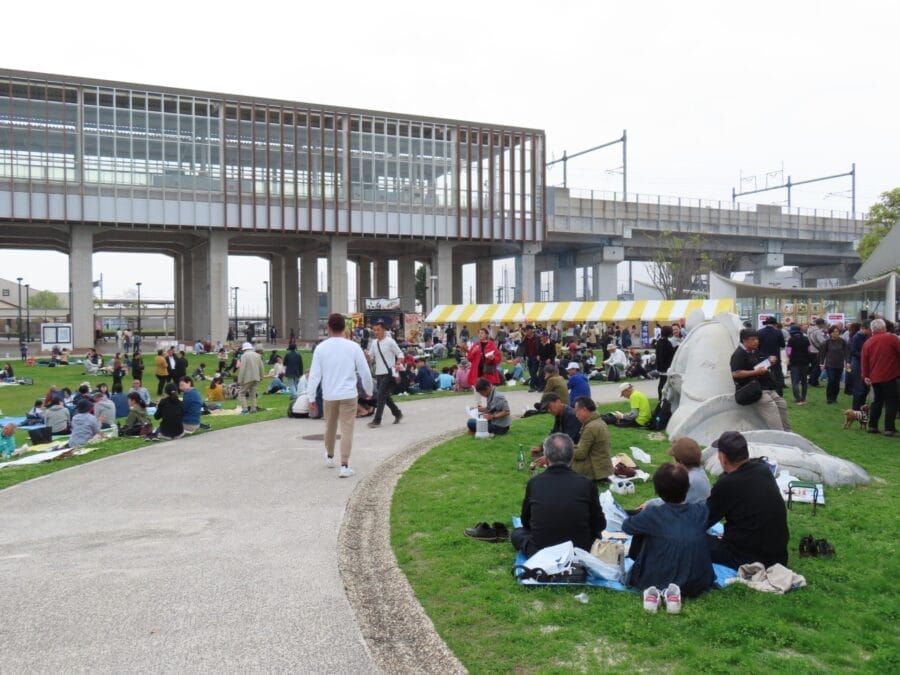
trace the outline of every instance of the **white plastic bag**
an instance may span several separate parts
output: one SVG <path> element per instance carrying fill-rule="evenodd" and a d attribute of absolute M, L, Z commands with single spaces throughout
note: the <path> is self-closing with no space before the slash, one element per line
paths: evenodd
<path fill-rule="evenodd" d="M 621 581 L 623 574 L 622 570 L 619 566 L 607 563 L 592 555 L 588 552 L 575 546 L 574 551 L 574 560 L 583 564 L 589 570 L 592 575 L 597 576 L 610 581 Z"/>
<path fill-rule="evenodd" d="M 574 546 L 572 540 L 559 544 L 541 549 L 525 561 L 524 566 L 529 569 L 539 568 L 549 575 L 553 574 L 557 574 L 569 568 L 574 558 Z"/>
<path fill-rule="evenodd" d="M 647 453 L 641 449 L 635 446 L 630 446 L 630 450 L 635 460 L 645 463 L 651 463 L 651 456 Z"/>
<path fill-rule="evenodd" d="M 600 494 L 599 500 L 606 522 L 606 530 L 609 532 L 622 532 L 622 524 L 628 516 L 624 509 L 616 502 L 609 489 Z"/>

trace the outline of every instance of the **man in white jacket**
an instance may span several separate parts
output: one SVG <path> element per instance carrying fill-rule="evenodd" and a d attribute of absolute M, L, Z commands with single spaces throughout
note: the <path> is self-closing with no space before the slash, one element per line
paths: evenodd
<path fill-rule="evenodd" d="M 345 337 L 345 320 L 342 314 L 334 313 L 328 316 L 328 329 L 330 337 L 315 348 L 309 373 L 308 388 L 310 395 L 310 415 L 316 416 L 315 392 L 321 382 L 324 413 L 326 420 L 325 442 L 326 448 L 326 466 L 334 467 L 334 450 L 338 420 L 341 426 L 341 465 L 339 477 L 344 478 L 352 476 L 354 472 L 349 466 L 349 457 L 351 452 L 356 414 L 357 394 L 357 375 L 360 379 L 367 398 L 372 396 L 373 386 L 370 369 L 359 345 Z"/>

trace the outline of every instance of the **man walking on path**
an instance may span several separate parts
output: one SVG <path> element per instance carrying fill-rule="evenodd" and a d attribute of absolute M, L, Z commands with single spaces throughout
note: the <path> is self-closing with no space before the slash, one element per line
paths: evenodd
<path fill-rule="evenodd" d="M 239 364 L 237 381 L 240 386 L 238 398 L 243 414 L 257 413 L 257 388 L 263 377 L 264 367 L 261 356 L 254 351 L 253 345 L 249 342 L 245 342 L 242 347 L 242 352 Z"/>
<path fill-rule="evenodd" d="M 358 345 L 345 337 L 345 320 L 342 314 L 334 313 L 328 317 L 328 329 L 330 337 L 316 347 L 309 372 L 308 391 L 315 392 L 321 382 L 324 411 L 326 422 L 325 440 L 326 450 L 326 466 L 334 467 L 334 450 L 338 421 L 341 426 L 341 466 L 339 477 L 344 478 L 352 476 L 354 472 L 349 466 L 349 457 L 351 453 L 358 395 L 357 388 L 357 375 L 360 379 L 367 398 L 372 395 L 373 385 L 370 370 L 362 351 Z M 309 405 L 311 418 L 317 415 L 317 405 L 312 398 Z"/>
<path fill-rule="evenodd" d="M 303 362 L 302 357 L 297 351 L 295 342 L 294 344 L 289 344 L 283 360 L 285 372 L 286 383 L 292 399 L 296 398 L 300 378 L 303 374 Z"/>
<path fill-rule="evenodd" d="M 396 362 L 403 359 L 403 353 L 392 337 L 388 335 L 383 321 L 379 320 L 372 326 L 375 339 L 369 346 L 369 360 L 374 363 L 376 382 L 376 397 L 377 401 L 373 421 L 367 425 L 371 428 L 377 428 L 381 423 L 385 405 L 387 405 L 394 417 L 394 424 L 398 424 L 402 417 L 402 413 L 391 397 L 391 392 L 394 385 L 394 375 Z"/>

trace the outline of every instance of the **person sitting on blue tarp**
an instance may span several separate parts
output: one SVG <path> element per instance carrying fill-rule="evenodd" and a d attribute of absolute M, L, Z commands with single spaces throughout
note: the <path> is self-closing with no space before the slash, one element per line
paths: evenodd
<path fill-rule="evenodd" d="M 425 360 L 420 358 L 416 360 L 416 367 L 415 384 L 410 387 L 410 393 L 432 393 L 436 388 L 436 384 L 434 375 L 430 368 L 426 364 Z"/>

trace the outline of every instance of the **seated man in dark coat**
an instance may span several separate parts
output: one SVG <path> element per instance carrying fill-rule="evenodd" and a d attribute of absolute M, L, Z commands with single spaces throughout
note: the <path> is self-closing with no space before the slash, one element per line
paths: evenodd
<path fill-rule="evenodd" d="M 710 553 L 713 562 L 736 568 L 745 563 L 760 562 L 767 567 L 777 563 L 787 565 L 789 536 L 786 507 L 775 479 L 767 463 L 758 459 L 750 460 L 746 439 L 739 432 L 729 431 L 723 433 L 712 445 L 718 449 L 718 457 L 724 472 L 713 487 L 707 502 L 709 510 L 707 528 L 725 518 L 724 537 L 709 537 Z"/>
<path fill-rule="evenodd" d="M 568 541 L 585 550 L 589 550 L 595 538 L 599 537 L 606 524 L 600 505 L 596 486 L 591 480 L 574 472 L 571 468 L 574 452 L 574 445 L 569 435 L 557 433 L 547 437 L 542 445 L 550 467 L 544 472 L 530 479 L 527 485 L 521 511 L 522 527 L 514 529 L 510 536 L 513 546 L 529 557 L 541 549 Z"/>

